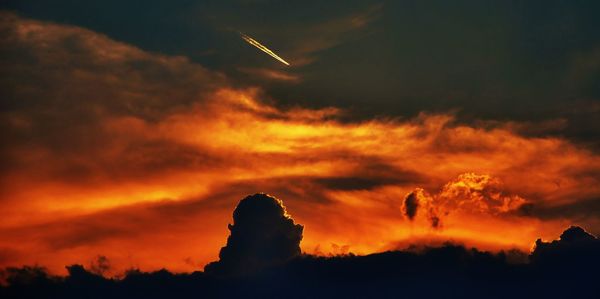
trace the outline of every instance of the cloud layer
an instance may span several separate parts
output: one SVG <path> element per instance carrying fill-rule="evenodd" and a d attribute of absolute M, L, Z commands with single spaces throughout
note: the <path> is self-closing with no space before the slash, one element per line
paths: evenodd
<path fill-rule="evenodd" d="M 5 136 L 0 148 L 2 154 L 0 214 L 0 266 L 41 263 L 55 272 L 64 272 L 64 264 L 89 263 L 101 255 L 110 259 L 113 271 L 134 266 L 144 269 L 168 268 L 177 271 L 197 269 L 217 258 L 232 210 L 241 196 L 263 191 L 283 199 L 297 221 L 306 225 L 301 250 L 326 254 L 339 251 L 369 253 L 405 245 L 419 240 L 426 242 L 449 239 L 492 249 L 515 247 L 528 250 L 535 237 L 554 238 L 566 224 L 579 224 L 596 233 L 599 223 L 596 200 L 600 194 L 600 156 L 563 138 L 526 136 L 515 129 L 515 122 L 485 122 L 469 125 L 457 122 L 454 113 L 422 113 L 413 118 L 348 121 L 346 110 L 335 107 L 312 109 L 300 106 L 280 106 L 257 88 L 240 88 L 219 72 L 211 71 L 183 57 L 149 52 L 79 27 L 32 20 L 4 12 L 0 17 L 2 107 L 0 125 Z M 412 220 L 406 214 L 405 196 L 419 187 L 416 209 Z M 557 209 L 569 210 L 569 214 L 557 213 Z"/>

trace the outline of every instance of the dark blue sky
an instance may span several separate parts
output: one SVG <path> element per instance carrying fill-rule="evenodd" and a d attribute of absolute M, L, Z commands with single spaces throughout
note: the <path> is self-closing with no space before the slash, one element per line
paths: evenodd
<path fill-rule="evenodd" d="M 239 86 L 258 85 L 265 89 L 265 95 L 281 105 L 300 105 L 312 107 L 337 106 L 351 110 L 351 117 L 411 117 L 422 111 L 441 112 L 456 111 L 461 121 L 492 120 L 539 121 L 563 119 L 567 125 L 532 130 L 531 134 L 557 134 L 595 145 L 599 124 L 600 101 L 600 1 L 253 1 L 57 1 L 22 0 L 2 2 L 2 8 L 26 17 L 82 26 L 149 51 L 186 56 L 198 63 L 226 74 Z M 291 63 L 288 68 L 246 44 L 236 32 L 241 31 L 266 44 Z M 283 72 L 296 80 L 279 80 L 260 75 L 263 70 Z"/>

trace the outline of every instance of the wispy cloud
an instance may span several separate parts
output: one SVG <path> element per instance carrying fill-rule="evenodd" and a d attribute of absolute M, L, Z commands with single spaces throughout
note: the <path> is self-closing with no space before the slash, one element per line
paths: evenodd
<path fill-rule="evenodd" d="M 301 81 L 300 76 L 296 75 L 286 72 L 265 68 L 247 68 L 241 67 L 237 69 L 240 70 L 239 71 L 250 75 L 257 76 L 271 80 L 288 82 L 292 83 L 296 83 Z"/>

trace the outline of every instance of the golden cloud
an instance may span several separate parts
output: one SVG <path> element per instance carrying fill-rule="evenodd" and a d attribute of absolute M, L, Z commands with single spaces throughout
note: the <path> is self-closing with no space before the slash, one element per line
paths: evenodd
<path fill-rule="evenodd" d="M 59 273 L 65 264 L 87 262 L 100 255 L 108 257 L 114 270 L 140 266 L 143 270 L 165 267 L 175 271 L 188 271 L 215 259 L 225 240 L 230 213 L 239 199 L 257 192 L 266 192 L 282 198 L 297 222 L 305 226 L 302 251 L 326 254 L 340 252 L 368 253 L 415 242 L 450 239 L 493 249 L 512 247 L 528 249 L 536 237 L 550 238 L 558 234 L 566 223 L 590 224 L 599 219 L 575 216 L 546 218 L 519 212 L 525 203 L 541 207 L 580 204 L 600 194 L 600 156 L 561 138 L 540 138 L 523 136 L 506 126 L 481 127 L 461 124 L 452 114 L 423 114 L 408 120 L 387 119 L 347 122 L 339 118 L 345 112 L 340 108 L 308 109 L 301 107 L 283 109 L 262 100 L 260 89 L 237 89 L 229 86 L 225 78 L 183 58 L 155 55 L 80 28 L 26 20 L 12 15 L 2 16 L 3 48 L 17 49 L 0 62 L 14 75 L 7 92 L 19 103 L 1 112 L 0 121 L 8 140 L 1 146 L 2 158 L 0 214 L 0 266 L 40 263 Z M 417 188 L 417 205 L 432 208 L 410 220 L 405 215 L 405 195 Z M 431 227 L 434 215 L 442 225 Z"/>

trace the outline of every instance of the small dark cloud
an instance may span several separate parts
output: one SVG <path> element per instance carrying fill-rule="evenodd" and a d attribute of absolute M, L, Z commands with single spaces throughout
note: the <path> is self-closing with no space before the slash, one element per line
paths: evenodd
<path fill-rule="evenodd" d="M 407 195 L 406 196 L 404 200 L 403 209 L 406 216 L 411 220 L 413 220 L 416 215 L 419 204 L 417 195 L 414 191 L 412 192 L 411 192 Z"/>
<path fill-rule="evenodd" d="M 220 260 L 206 266 L 205 272 L 218 275 L 247 275 L 264 268 L 282 264 L 301 254 L 300 243 L 302 237 L 303 225 L 295 224 L 293 219 L 288 215 L 281 201 L 264 193 L 259 193 L 242 199 L 234 211 L 233 216 L 233 225 L 227 225 L 231 233 L 228 238 L 226 246 L 222 248 L 219 255 Z"/>
<path fill-rule="evenodd" d="M 441 220 L 439 216 L 434 215 L 430 215 L 430 218 L 431 226 L 436 229 L 441 227 Z"/>

